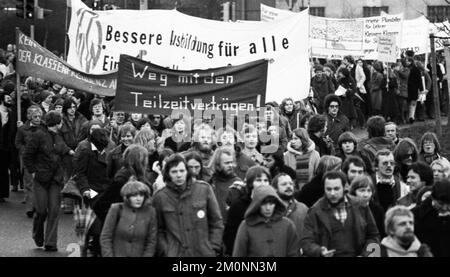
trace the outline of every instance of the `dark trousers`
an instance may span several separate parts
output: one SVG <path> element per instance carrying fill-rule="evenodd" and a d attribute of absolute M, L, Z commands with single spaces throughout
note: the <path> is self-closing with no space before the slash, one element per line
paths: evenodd
<path fill-rule="evenodd" d="M 61 187 L 58 183 L 53 183 L 46 185 L 41 184 L 35 180 L 33 189 L 35 212 L 33 223 L 33 239 L 37 242 L 44 242 L 44 245 L 49 246 L 57 246 L 57 233 L 60 209 L 61 201 Z M 44 233 L 44 224 L 46 221 L 45 234 Z"/>
<path fill-rule="evenodd" d="M 10 189 L 9 174 L 8 170 L 9 166 L 9 151 L 2 149 L 0 149 L 0 198 L 8 198 Z"/>

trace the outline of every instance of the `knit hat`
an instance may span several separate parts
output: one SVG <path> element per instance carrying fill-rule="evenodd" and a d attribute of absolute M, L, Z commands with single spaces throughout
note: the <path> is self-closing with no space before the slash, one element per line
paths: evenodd
<path fill-rule="evenodd" d="M 436 181 L 432 189 L 432 194 L 431 194 L 433 199 L 447 203 L 450 203 L 450 181 L 446 179 Z"/>

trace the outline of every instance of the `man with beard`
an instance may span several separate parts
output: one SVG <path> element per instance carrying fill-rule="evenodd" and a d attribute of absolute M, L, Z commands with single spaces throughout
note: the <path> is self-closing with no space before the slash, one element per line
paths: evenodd
<path fill-rule="evenodd" d="M 213 163 L 213 175 L 211 181 L 211 185 L 213 186 L 216 198 L 218 202 L 223 220 L 225 226 L 226 223 L 227 215 L 229 206 L 233 201 L 235 197 L 233 196 L 229 196 L 229 190 L 230 186 L 237 182 L 242 183 L 242 181 L 235 173 L 235 168 L 236 164 L 235 157 L 233 152 L 226 148 L 220 148 L 215 151 Z M 227 197 L 229 198 L 227 202 Z"/>
<path fill-rule="evenodd" d="M 379 233 L 374 219 L 368 206 L 364 206 L 359 202 L 344 194 L 344 186 L 347 181 L 345 176 L 342 172 L 334 171 L 330 171 L 325 174 L 323 178 L 324 188 L 325 195 L 314 204 L 309 211 L 305 219 L 304 230 L 301 241 L 302 248 L 306 256 L 315 257 L 346 257 L 367 256 L 367 246 L 371 244 L 379 242 Z"/>
<path fill-rule="evenodd" d="M 206 166 L 210 165 L 213 155 L 214 151 L 213 150 L 213 146 L 215 142 L 214 131 L 208 124 L 203 123 L 194 131 L 193 138 L 192 147 L 188 150 L 182 153 L 185 157 L 188 153 L 196 151 L 201 157 L 203 166 L 206 170 Z M 209 173 L 212 175 L 212 171 L 208 169 Z"/>
<path fill-rule="evenodd" d="M 319 114 L 321 114 L 325 111 L 323 110 L 325 97 L 330 94 L 334 94 L 335 88 L 330 78 L 329 79 L 325 73 L 324 75 L 324 70 L 322 65 L 316 65 L 314 69 L 315 71 L 315 76 L 311 80 L 311 87 L 314 93 L 314 99 Z"/>
<path fill-rule="evenodd" d="M 294 199 L 294 182 L 288 174 L 284 173 L 279 173 L 272 181 L 272 185 L 275 189 L 282 202 L 287 208 L 286 208 L 284 216 L 288 218 L 293 221 L 296 227 L 296 230 L 299 237 L 303 234 L 304 221 L 307 214 L 308 208 L 306 205 Z"/>
<path fill-rule="evenodd" d="M 375 174 L 372 176 L 373 182 L 375 185 L 375 199 L 382 207 L 385 210 L 395 205 L 397 200 L 407 194 L 407 189 L 405 185 L 401 183 L 398 177 L 394 175 L 395 163 L 394 157 L 392 151 L 385 149 L 377 152 L 375 158 L 374 164 Z"/>
<path fill-rule="evenodd" d="M 158 136 L 161 136 L 163 131 L 165 128 L 163 121 L 162 116 L 157 114 L 150 114 L 149 116 L 150 122 L 152 126 L 152 127 L 156 132 L 157 130 Z"/>
<path fill-rule="evenodd" d="M 11 120 L 13 115 L 11 114 L 12 98 L 8 94 L 4 93 L 0 93 L 0 158 L 0 203 L 6 202 L 4 198 L 9 198 L 9 185 L 10 187 L 8 169 L 10 166 L 11 148 L 14 144 L 14 138 L 12 138 L 13 128 L 12 124 L 17 124 Z"/>
<path fill-rule="evenodd" d="M 380 250 L 381 257 L 431 257 L 433 256 L 429 248 L 426 244 L 420 242 L 414 233 L 414 215 L 409 209 L 403 206 L 396 206 L 391 208 L 386 212 L 385 221 L 385 228 L 388 235 L 381 241 Z"/>
<path fill-rule="evenodd" d="M 231 152 L 235 160 L 234 171 L 239 178 L 244 179 L 248 169 L 256 164 L 251 158 L 242 153 L 241 148 L 236 144 L 237 138 L 236 140 L 237 135 L 235 130 L 227 126 L 227 127 L 218 130 L 217 135 L 217 144 L 220 149 L 226 149 Z M 207 166 L 214 170 L 215 166 L 213 162 Z"/>
<path fill-rule="evenodd" d="M 419 240 L 430 246 L 431 251 L 435 257 L 450 257 L 450 180 L 444 179 L 435 182 L 432 189 L 431 197 L 427 198 L 420 206 L 416 206 L 412 211 L 415 219 L 415 231 Z"/>

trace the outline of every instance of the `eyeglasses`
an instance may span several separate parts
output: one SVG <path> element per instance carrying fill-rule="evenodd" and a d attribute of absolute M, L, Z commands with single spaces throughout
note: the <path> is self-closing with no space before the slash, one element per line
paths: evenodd
<path fill-rule="evenodd" d="M 339 105 L 330 105 L 329 108 L 339 108 Z"/>

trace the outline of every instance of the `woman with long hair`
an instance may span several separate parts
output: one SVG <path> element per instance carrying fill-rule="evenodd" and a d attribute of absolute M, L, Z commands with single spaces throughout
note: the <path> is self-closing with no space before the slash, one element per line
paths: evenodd
<path fill-rule="evenodd" d="M 112 182 L 108 187 L 105 192 L 100 195 L 98 200 L 94 206 L 94 210 L 98 218 L 103 222 L 110 207 L 114 203 L 122 202 L 124 200 L 119 193 L 125 183 L 126 184 L 130 179 L 139 181 L 145 184 L 150 188 L 151 187 L 148 181 L 147 177 L 148 153 L 147 149 L 139 145 L 131 144 L 125 151 L 123 155 L 123 164 L 121 169 L 116 173 Z"/>
<path fill-rule="evenodd" d="M 318 200 L 324 195 L 324 186 L 322 180 L 322 178 L 326 172 L 331 171 L 339 171 L 341 167 L 342 161 L 339 157 L 326 155 L 321 157 L 313 178 L 309 182 L 303 186 L 301 190 L 295 193 L 294 196 L 297 201 L 301 202 L 310 207 Z"/>
<path fill-rule="evenodd" d="M 408 138 L 404 138 L 398 143 L 393 152 L 394 157 L 396 164 L 396 172 L 404 183 L 406 183 L 408 171 L 411 165 L 418 160 L 419 153 L 416 145 L 412 139 Z"/>
<path fill-rule="evenodd" d="M 290 167 L 296 171 L 296 178 L 297 188 L 300 189 L 305 184 L 312 179 L 313 176 L 319 162 L 320 156 L 318 152 L 314 148 L 310 139 L 307 131 L 302 128 L 298 128 L 293 131 L 292 139 L 287 146 L 287 151 L 284 155 L 285 164 Z"/>
<path fill-rule="evenodd" d="M 371 177 L 367 175 L 363 175 L 357 177 L 351 182 L 349 191 L 349 195 L 358 199 L 363 206 L 369 206 L 376 223 L 379 232 L 381 237 L 385 237 L 384 220 L 384 210 L 374 199 L 375 188 Z"/>
<path fill-rule="evenodd" d="M 204 169 L 201 157 L 197 152 L 193 151 L 192 152 L 188 152 L 185 157 L 185 158 L 187 165 L 188 172 L 193 181 L 200 180 L 209 183 L 210 181 Z"/>
<path fill-rule="evenodd" d="M 433 132 L 427 132 L 421 137 L 419 147 L 420 147 L 419 154 L 419 161 L 422 161 L 430 165 L 434 160 L 441 159 L 447 159 L 441 156 L 441 146 L 438 139 L 437 138 L 436 134 Z"/>

